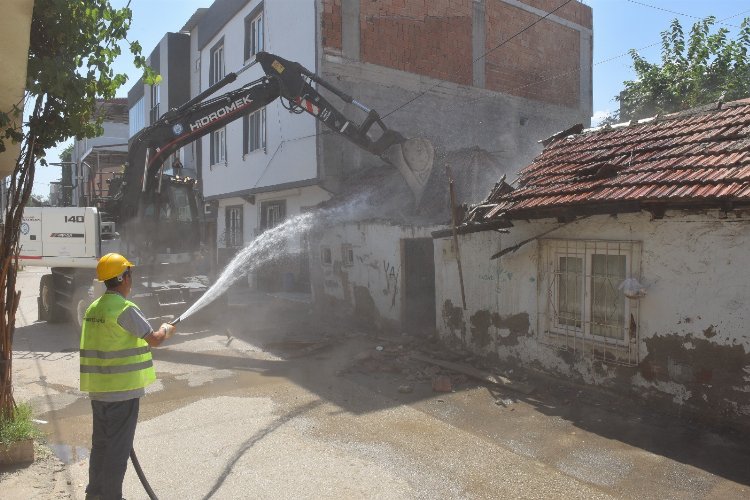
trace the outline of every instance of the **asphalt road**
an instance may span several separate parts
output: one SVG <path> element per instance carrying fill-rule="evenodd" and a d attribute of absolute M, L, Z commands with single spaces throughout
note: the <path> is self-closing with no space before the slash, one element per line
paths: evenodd
<path fill-rule="evenodd" d="M 377 361 L 379 345 L 400 353 L 399 338 L 376 339 L 349 329 L 333 329 L 311 319 L 304 303 L 240 293 L 229 313 L 207 325 L 184 321 L 173 340 L 153 352 L 159 379 L 144 398 L 134 447 L 150 482 L 160 499 L 326 498 L 750 498 L 750 449 L 739 440 L 649 413 L 570 389 L 542 385 L 530 396 L 502 392 L 458 378 L 451 393 L 433 393 L 431 385 L 408 367 L 392 371 L 392 364 Z M 78 389 L 78 332 L 69 324 L 36 323 L 36 295 L 41 271 L 30 269 L 19 274 L 22 293 L 14 342 L 14 384 L 16 401 L 31 401 L 54 455 L 41 465 L 0 472 L 2 498 L 84 498 L 91 430 L 90 405 Z M 129 499 L 147 498 L 131 466 L 125 478 L 124 496 Z M 326 348 L 315 350 L 314 342 L 324 337 L 330 340 Z M 405 383 L 411 392 L 398 392 Z"/>

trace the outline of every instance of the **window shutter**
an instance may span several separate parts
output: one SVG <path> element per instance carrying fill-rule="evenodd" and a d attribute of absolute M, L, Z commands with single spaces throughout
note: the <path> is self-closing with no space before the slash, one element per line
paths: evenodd
<path fill-rule="evenodd" d="M 248 144 L 249 140 L 248 135 L 249 137 L 249 119 L 246 114 L 243 118 L 243 154 L 248 154 L 249 150 Z"/>

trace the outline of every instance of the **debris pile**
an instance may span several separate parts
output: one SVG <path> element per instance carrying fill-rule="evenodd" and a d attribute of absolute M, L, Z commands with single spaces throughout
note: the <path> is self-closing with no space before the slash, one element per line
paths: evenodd
<path fill-rule="evenodd" d="M 353 357 L 351 365 L 339 373 L 354 372 L 370 374 L 393 374 L 403 377 L 403 382 L 398 387 L 398 393 L 412 393 L 416 383 L 430 383 L 433 392 L 444 393 L 453 392 L 471 379 L 492 384 L 496 386 L 529 395 L 535 388 L 528 383 L 512 381 L 506 376 L 474 368 L 477 360 L 467 352 L 441 350 L 435 343 L 427 339 L 420 339 L 405 335 L 391 340 L 378 339 L 375 347 L 361 352 Z"/>

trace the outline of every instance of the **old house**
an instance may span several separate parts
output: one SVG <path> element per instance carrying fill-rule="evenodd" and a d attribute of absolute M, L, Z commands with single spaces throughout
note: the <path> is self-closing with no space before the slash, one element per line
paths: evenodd
<path fill-rule="evenodd" d="M 461 306 L 461 292 L 451 238 L 444 231 L 435 234 L 436 284 L 439 334 L 447 341 L 458 343 L 481 355 L 566 378 L 693 410 L 712 418 L 745 423 L 750 415 L 750 311 L 747 306 L 750 233 L 750 99 L 594 130 L 571 129 L 544 141 L 545 149 L 511 184 L 499 182 L 487 199 L 473 208 L 462 227 L 459 246 L 462 259 L 466 308 Z"/>
<path fill-rule="evenodd" d="M 454 181 L 454 195 L 456 200 L 479 201 L 482 188 L 502 175 L 503 169 L 494 156 L 478 147 L 452 153 L 440 159 L 440 165 L 434 168 L 420 203 L 415 207 L 413 195 L 401 176 L 395 171 L 376 167 L 349 178 L 343 190 L 345 195 L 334 197 L 320 208 L 321 219 L 325 219 L 309 237 L 313 301 L 318 313 L 348 319 L 352 318 L 363 326 L 383 331 L 408 331 L 413 333 L 430 334 L 435 332 L 435 268 L 432 233 L 443 228 L 446 221 L 450 221 L 449 182 L 447 165 Z"/>

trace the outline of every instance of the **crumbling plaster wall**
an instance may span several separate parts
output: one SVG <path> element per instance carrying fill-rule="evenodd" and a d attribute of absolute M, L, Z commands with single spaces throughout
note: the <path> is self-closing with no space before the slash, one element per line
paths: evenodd
<path fill-rule="evenodd" d="M 458 342 L 483 355 L 568 377 L 578 381 L 636 394 L 642 397 L 689 407 L 708 417 L 741 421 L 750 415 L 750 312 L 747 306 L 750 273 L 750 215 L 722 217 L 719 213 L 668 212 L 662 220 L 654 220 L 646 213 L 616 216 L 594 216 L 563 226 L 554 220 L 516 221 L 508 234 L 481 232 L 459 237 L 468 310 L 462 310 L 457 267 L 450 237 L 435 241 L 437 318 L 439 334 L 449 342 Z M 560 226 L 543 238 L 641 242 L 641 280 L 648 288 L 648 294 L 640 300 L 638 357 L 636 366 L 622 366 L 594 359 L 589 355 L 564 351 L 543 342 L 539 331 L 538 276 L 539 242 L 535 240 L 498 259 L 490 260 L 492 254 Z"/>
<path fill-rule="evenodd" d="M 408 238 L 429 238 L 435 227 L 401 226 L 378 222 L 336 224 L 310 236 L 311 280 L 314 306 L 319 313 L 336 316 L 343 319 L 352 318 L 364 326 L 372 327 L 378 330 L 394 330 L 400 327 L 402 316 L 402 288 L 403 278 L 401 240 Z M 322 254 L 326 248 L 331 250 L 331 264 L 324 264 Z M 345 251 L 350 248 L 353 253 L 353 263 L 346 262 Z"/>

